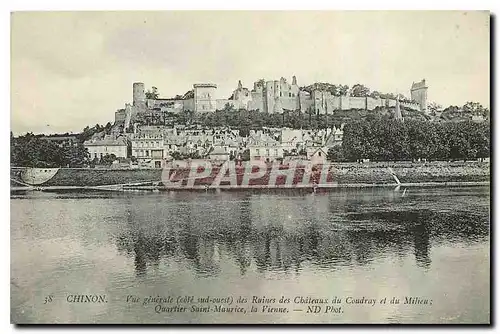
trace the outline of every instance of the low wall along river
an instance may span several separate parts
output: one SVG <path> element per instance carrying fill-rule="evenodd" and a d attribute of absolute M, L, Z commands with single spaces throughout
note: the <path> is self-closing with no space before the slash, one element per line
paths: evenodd
<path fill-rule="evenodd" d="M 177 161 L 163 169 L 103 169 L 81 168 L 40 169 L 26 168 L 11 168 L 11 188 L 34 186 L 41 189 L 106 187 L 113 186 L 120 190 L 127 189 L 195 189 L 220 188 L 224 189 L 257 188 L 317 188 L 396 185 L 400 183 L 405 185 L 446 184 L 455 183 L 460 185 L 489 183 L 490 175 L 490 166 L 488 162 L 437 162 L 423 163 L 401 162 L 339 163 L 313 165 L 308 162 L 293 162 L 287 165 L 271 164 L 258 161 L 250 162 L 239 165 L 231 161 L 222 164 L 199 160 L 201 161 Z"/>

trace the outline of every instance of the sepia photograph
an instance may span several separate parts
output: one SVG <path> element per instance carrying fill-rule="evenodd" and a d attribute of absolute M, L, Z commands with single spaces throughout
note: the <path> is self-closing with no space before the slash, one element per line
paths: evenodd
<path fill-rule="evenodd" d="M 12 11 L 10 15 L 10 323 L 14 324 L 385 324 L 491 324 L 490 172 L 491 144 L 490 41 L 493 17 L 489 11 L 397 11 L 283 10 L 157 11 Z"/>

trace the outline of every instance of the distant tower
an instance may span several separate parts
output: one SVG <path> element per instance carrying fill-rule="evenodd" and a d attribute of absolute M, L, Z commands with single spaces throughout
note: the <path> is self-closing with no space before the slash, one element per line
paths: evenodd
<path fill-rule="evenodd" d="M 140 105 L 145 103 L 146 99 L 144 84 L 145 83 L 137 82 L 133 84 L 133 105 L 135 106 Z"/>
<path fill-rule="evenodd" d="M 194 106 L 195 112 L 215 112 L 216 108 L 216 101 L 215 97 L 217 88 L 217 84 L 207 83 L 203 83 L 199 84 L 193 84 L 194 92 Z"/>
<path fill-rule="evenodd" d="M 403 120 L 402 114 L 400 108 L 400 104 L 399 97 L 397 97 L 396 100 L 395 118 L 395 119 L 399 120 Z"/>
<path fill-rule="evenodd" d="M 240 79 L 238 82 L 238 90 L 240 90 L 244 87 L 242 87 L 242 83 Z"/>
<path fill-rule="evenodd" d="M 411 99 L 416 101 L 419 103 L 421 111 L 425 111 L 427 108 L 427 92 L 428 88 L 426 84 L 425 79 L 424 78 L 421 82 L 417 82 L 417 83 L 413 82 L 412 84 L 410 94 L 411 92 Z"/>
<path fill-rule="evenodd" d="M 292 85 L 297 85 L 297 80 L 295 74 L 292 78 Z"/>

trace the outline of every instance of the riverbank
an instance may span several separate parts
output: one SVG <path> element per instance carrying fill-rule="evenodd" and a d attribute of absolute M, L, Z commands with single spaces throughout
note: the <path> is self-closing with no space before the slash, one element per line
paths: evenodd
<path fill-rule="evenodd" d="M 236 165 L 232 162 L 223 165 L 206 162 L 188 163 L 184 162 L 176 164 L 174 167 L 163 169 L 79 169 L 75 168 L 41 169 L 15 168 L 11 169 L 11 189 L 17 189 L 33 187 L 43 190 L 89 189 L 116 190 L 131 190 L 135 189 L 152 190 L 184 189 L 189 190 L 217 188 L 222 189 L 243 189 L 302 188 L 325 188 L 391 186 L 400 185 L 409 186 L 431 186 L 482 185 L 489 184 L 490 176 L 490 166 L 488 162 L 428 162 L 424 163 L 402 162 L 338 163 L 319 165 L 277 165 L 261 163 L 248 163 L 244 165 Z"/>

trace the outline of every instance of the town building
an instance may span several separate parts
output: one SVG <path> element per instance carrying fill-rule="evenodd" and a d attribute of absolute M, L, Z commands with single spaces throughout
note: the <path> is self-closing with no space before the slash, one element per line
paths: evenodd
<path fill-rule="evenodd" d="M 113 155 L 118 158 L 125 158 L 129 157 L 131 152 L 130 149 L 131 148 L 130 143 L 126 137 L 122 136 L 116 138 L 111 135 L 106 135 L 102 138 L 93 138 L 84 142 L 84 146 L 89 153 L 91 159 L 101 159 L 107 155 Z"/>
<path fill-rule="evenodd" d="M 261 131 L 256 131 L 258 132 L 251 133 L 248 140 L 247 148 L 249 151 L 250 160 L 259 160 L 267 162 L 272 162 L 277 161 L 283 159 L 284 155 L 284 150 L 279 141 L 266 134 Z"/>
<path fill-rule="evenodd" d="M 227 147 L 223 147 L 217 146 L 219 147 L 214 147 L 208 154 L 208 159 L 215 161 L 226 161 L 230 160 L 231 155 L 230 154 Z"/>
<path fill-rule="evenodd" d="M 324 146 L 311 146 L 306 149 L 306 158 L 313 164 L 323 164 L 327 162 L 328 147 Z"/>

